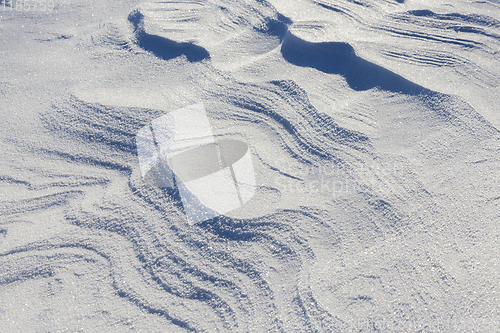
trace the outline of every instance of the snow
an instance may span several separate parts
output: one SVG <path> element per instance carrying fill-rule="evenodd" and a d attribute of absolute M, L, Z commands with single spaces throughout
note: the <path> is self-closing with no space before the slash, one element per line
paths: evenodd
<path fill-rule="evenodd" d="M 0 106 L 2 122 L 0 146 L 0 332 L 138 331 L 143 332 L 264 332 L 395 332 L 399 331 L 492 332 L 500 330 L 499 272 L 500 136 L 499 90 L 500 10 L 498 1 L 356 0 L 127 1 L 92 2 L 81 0 L 56 0 L 43 10 L 28 0 L 22 8 L 7 0 L 0 1 Z M 173 119 L 183 124 L 182 138 L 210 137 L 220 156 L 224 142 L 231 143 L 219 158 L 221 167 L 201 163 L 213 150 L 192 148 L 191 142 L 178 142 L 176 147 L 203 156 L 178 159 L 172 172 L 192 186 L 160 186 L 146 177 L 161 156 L 146 149 L 159 139 L 164 151 Z M 191 215 L 190 206 L 201 203 L 213 207 L 206 219 Z M 208 119 L 181 110 L 194 110 L 202 104 Z M 141 146 L 143 135 L 154 126 L 154 137 Z"/>

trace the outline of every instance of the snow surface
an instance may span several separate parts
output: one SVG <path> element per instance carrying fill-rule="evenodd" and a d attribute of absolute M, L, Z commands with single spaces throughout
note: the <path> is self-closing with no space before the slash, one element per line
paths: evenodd
<path fill-rule="evenodd" d="M 500 328 L 500 131 L 500 1 L 358 0 L 120 1 L 53 0 L 44 11 L 27 0 L 21 8 L 14 1 L 0 0 L 0 105 L 2 124 L 0 156 L 0 332 L 355 332 L 498 332 Z M 251 153 L 257 188 L 255 196 L 238 210 L 190 226 L 177 191 L 158 187 L 142 180 L 135 139 L 139 130 L 164 114 L 203 102 L 215 138 L 247 142 Z"/>

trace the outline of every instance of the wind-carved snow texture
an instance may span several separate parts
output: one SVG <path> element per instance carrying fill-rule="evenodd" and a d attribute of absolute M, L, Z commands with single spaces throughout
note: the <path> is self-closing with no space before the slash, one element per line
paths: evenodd
<path fill-rule="evenodd" d="M 2 138 L 4 156 L 0 178 L 4 192 L 0 206 L 0 331 L 106 331 L 293 332 L 496 331 L 500 326 L 498 255 L 500 180 L 498 174 L 500 143 L 498 108 L 493 102 L 498 84 L 499 19 L 497 2 L 438 4 L 422 1 L 304 1 L 292 3 L 277 1 L 153 1 L 131 6 L 127 16 L 90 22 L 82 30 L 44 28 L 27 35 L 43 50 L 57 49 L 62 60 L 75 56 L 80 63 L 66 76 L 82 75 L 77 81 L 66 80 L 48 86 L 56 91 L 41 110 L 36 102 L 10 101 L 22 112 L 27 104 L 37 110 L 30 122 L 32 136 L 22 137 L 13 127 Z M 142 179 L 135 140 L 139 130 L 165 114 L 198 103 L 204 103 L 215 139 L 246 141 L 251 153 L 258 188 L 250 201 L 233 212 L 193 225 L 188 223 L 178 189 L 156 187 Z M 0 84 L 4 109 L 13 93 L 23 89 L 10 73 Z M 61 22 L 71 26 L 67 11 L 60 14 Z M 86 8 L 83 3 L 69 8 Z"/>

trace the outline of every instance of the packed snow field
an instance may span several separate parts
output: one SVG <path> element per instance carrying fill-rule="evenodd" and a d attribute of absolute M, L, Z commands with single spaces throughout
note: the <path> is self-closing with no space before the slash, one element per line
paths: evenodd
<path fill-rule="evenodd" d="M 19 1 L 0 0 L 0 107 L 2 119 L 0 143 L 0 332 L 353 332 L 492 332 L 500 330 L 500 109 L 500 1 L 365 0 L 123 1 L 98 2 L 81 0 Z M 214 139 L 247 143 L 256 185 L 252 198 L 234 210 L 198 223 L 189 223 L 179 189 L 159 186 L 143 179 L 138 152 L 137 132 L 166 114 L 203 103 Z"/>

